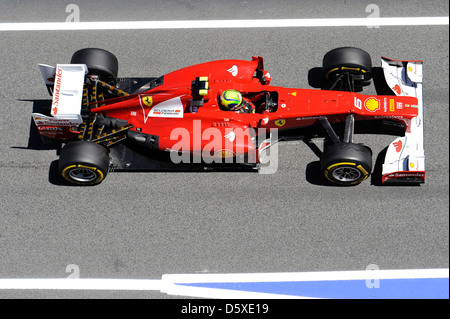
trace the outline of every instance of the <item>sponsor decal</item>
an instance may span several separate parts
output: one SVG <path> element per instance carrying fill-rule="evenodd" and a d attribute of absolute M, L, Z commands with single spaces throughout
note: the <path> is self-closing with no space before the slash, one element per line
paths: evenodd
<path fill-rule="evenodd" d="M 151 96 L 145 96 L 141 98 L 143 104 L 149 107 L 151 107 L 153 103 L 153 100 Z"/>
<path fill-rule="evenodd" d="M 144 123 L 146 123 L 149 117 L 177 118 L 183 118 L 184 114 L 183 113 L 183 105 L 181 101 L 181 97 L 176 97 L 162 102 L 153 106 L 153 99 L 149 96 L 140 96 L 141 107 L 143 112 L 144 118 Z M 152 107 L 147 113 L 146 107 Z"/>
<path fill-rule="evenodd" d="M 235 156 L 235 154 L 232 150 L 226 149 L 222 149 L 215 153 L 215 157 L 216 157 L 220 159 L 231 158 Z"/>
<path fill-rule="evenodd" d="M 236 136 L 234 132 L 232 131 L 229 132 L 229 133 L 225 135 L 225 139 L 226 138 L 231 142 L 233 142 L 234 141 Z"/>
<path fill-rule="evenodd" d="M 397 153 L 401 151 L 403 147 L 403 144 L 401 140 L 400 140 L 397 142 L 393 143 L 394 146 Z"/>
<path fill-rule="evenodd" d="M 276 120 L 275 123 L 278 127 L 281 127 L 285 125 L 286 121 L 287 120 L 281 119 L 283 120 Z"/>
<path fill-rule="evenodd" d="M 405 171 L 407 172 L 398 172 L 392 173 L 387 175 L 387 178 L 398 178 L 411 177 L 415 177 L 419 178 L 424 179 L 425 175 L 425 173 L 423 172 L 409 172 Z"/>
<path fill-rule="evenodd" d="M 401 120 L 405 118 L 404 117 L 400 115 L 398 116 L 391 116 L 387 115 L 385 116 L 376 116 L 373 118 L 378 119 L 397 119 Z"/>
<path fill-rule="evenodd" d="M 380 101 L 377 99 L 373 97 L 369 97 L 371 98 L 366 99 L 364 105 L 367 110 L 371 112 L 374 112 L 380 109 Z"/>
<path fill-rule="evenodd" d="M 402 91 L 400 86 L 397 84 L 391 89 L 398 95 L 401 95 Z"/>
<path fill-rule="evenodd" d="M 63 128 L 60 127 L 48 126 L 39 126 L 38 129 L 40 131 L 61 131 L 62 133 L 63 129 Z"/>
<path fill-rule="evenodd" d="M 326 118 L 326 116 L 308 116 L 310 117 L 306 116 L 308 117 L 300 117 L 296 118 L 297 121 L 306 120 L 312 120 L 317 119 Z"/>
<path fill-rule="evenodd" d="M 38 126 L 48 125 L 51 126 L 75 126 L 79 125 L 79 122 L 74 121 L 66 119 L 56 119 L 52 117 L 33 117 L 37 127 Z"/>
<path fill-rule="evenodd" d="M 58 110 L 59 102 L 60 98 L 60 94 L 62 78 L 62 73 L 63 73 L 61 68 L 57 68 L 56 73 L 55 71 L 56 80 L 55 78 L 54 91 L 52 105 L 52 114 L 55 115 L 57 114 Z"/>
<path fill-rule="evenodd" d="M 234 77 L 237 76 L 238 72 L 238 68 L 237 65 L 233 65 L 230 69 L 226 70 Z"/>
<path fill-rule="evenodd" d="M 393 112 L 395 111 L 395 101 L 392 99 L 390 99 L 389 101 L 390 105 L 389 103 L 390 107 L 390 111 Z"/>

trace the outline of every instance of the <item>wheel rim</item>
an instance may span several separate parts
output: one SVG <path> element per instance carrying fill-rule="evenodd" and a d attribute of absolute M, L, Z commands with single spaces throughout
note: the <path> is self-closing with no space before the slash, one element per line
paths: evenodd
<path fill-rule="evenodd" d="M 353 182 L 358 181 L 361 177 L 361 172 L 355 167 L 345 166 L 341 166 L 343 167 L 336 168 L 332 173 L 333 178 L 341 182 Z"/>
<path fill-rule="evenodd" d="M 81 167 L 79 168 L 75 168 L 69 171 L 69 177 L 73 180 L 77 182 L 84 183 L 89 183 L 95 181 L 97 178 L 97 174 L 92 170 L 87 168 Z"/>

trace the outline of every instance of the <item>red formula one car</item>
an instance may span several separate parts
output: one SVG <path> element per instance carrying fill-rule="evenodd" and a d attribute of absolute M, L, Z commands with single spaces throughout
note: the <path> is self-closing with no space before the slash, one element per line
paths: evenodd
<path fill-rule="evenodd" d="M 270 170 L 277 162 L 276 152 L 271 151 L 277 141 L 297 139 L 309 140 L 314 137 L 324 137 L 324 151 L 319 150 L 321 170 L 327 181 L 340 185 L 357 185 L 372 173 L 372 151 L 366 146 L 353 142 L 354 133 L 394 134 L 399 136 L 387 148 L 381 174 L 381 183 L 423 183 L 425 178 L 425 164 L 423 132 L 422 61 L 401 61 L 382 58 L 385 83 L 393 91 L 386 95 L 361 95 L 362 88 L 371 83 L 372 64 L 370 55 L 359 48 L 341 47 L 324 54 L 322 67 L 327 83 L 325 89 L 305 89 L 270 86 L 270 75 L 264 68 L 262 57 L 254 57 L 250 60 L 222 60 L 204 63 L 177 70 L 157 78 L 117 78 L 118 60 L 112 53 L 101 49 L 90 48 L 77 51 L 73 56 L 70 64 L 39 65 L 52 99 L 51 109 L 47 112 L 33 113 L 33 118 L 40 135 L 64 142 L 59 159 L 59 171 L 65 179 L 74 184 L 87 185 L 99 184 L 113 170 L 151 170 L 231 169 Z M 251 107 L 242 113 L 238 108 L 226 108 L 231 103 L 223 94 L 230 89 Z M 245 102 L 238 100 L 235 106 Z"/>

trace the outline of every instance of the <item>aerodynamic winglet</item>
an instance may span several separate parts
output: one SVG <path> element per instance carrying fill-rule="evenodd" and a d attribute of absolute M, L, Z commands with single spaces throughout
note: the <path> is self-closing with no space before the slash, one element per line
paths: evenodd
<path fill-rule="evenodd" d="M 387 150 L 384 163 L 382 167 L 382 184 L 417 183 L 424 183 L 425 177 L 424 127 L 422 86 L 423 82 L 422 66 L 423 62 L 415 60 L 394 60 L 382 57 L 382 65 L 386 82 L 392 90 L 398 96 L 412 96 L 417 98 L 418 102 L 418 115 L 411 120 L 411 123 L 404 136 L 396 139 L 390 144 Z"/>

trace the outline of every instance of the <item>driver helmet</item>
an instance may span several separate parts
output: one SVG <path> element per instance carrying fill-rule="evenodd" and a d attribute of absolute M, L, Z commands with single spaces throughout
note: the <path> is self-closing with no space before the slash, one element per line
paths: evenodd
<path fill-rule="evenodd" d="M 239 91 L 233 90 L 227 90 L 223 91 L 220 97 L 220 101 L 222 106 L 227 110 L 236 110 L 241 104 L 243 100 L 242 95 Z"/>

